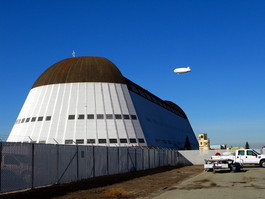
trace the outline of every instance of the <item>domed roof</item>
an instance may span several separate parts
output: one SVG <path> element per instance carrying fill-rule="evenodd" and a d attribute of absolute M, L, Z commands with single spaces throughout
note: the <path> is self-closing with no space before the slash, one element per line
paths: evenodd
<path fill-rule="evenodd" d="M 183 116 L 183 117 L 187 119 L 187 117 L 184 111 L 176 104 L 170 101 L 165 100 L 164 102 L 165 102 L 169 105 L 177 110 L 179 111 L 177 112 L 180 112 Z"/>
<path fill-rule="evenodd" d="M 117 83 L 121 83 L 125 84 L 125 80 L 123 76 L 119 70 L 112 62 L 105 58 L 101 57 L 87 56 L 82 57 L 76 57 L 65 59 L 55 64 L 50 67 L 37 79 L 32 88 L 45 85 L 63 83 L 86 82 L 100 82 Z"/>

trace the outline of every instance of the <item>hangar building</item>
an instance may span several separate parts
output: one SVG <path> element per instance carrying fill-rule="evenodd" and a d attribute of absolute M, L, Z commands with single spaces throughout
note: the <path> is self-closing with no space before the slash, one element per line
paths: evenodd
<path fill-rule="evenodd" d="M 28 142 L 62 144 L 75 144 L 113 146 L 140 146 L 157 147 L 181 149 L 185 148 L 198 149 L 198 143 L 188 119 L 185 113 L 179 106 L 172 102 L 163 100 L 123 76 L 119 70 L 112 62 L 105 58 L 101 57 L 84 56 L 86 57 L 76 57 L 65 59 L 51 66 L 37 79 L 29 93 L 8 138 L 8 142 Z"/>

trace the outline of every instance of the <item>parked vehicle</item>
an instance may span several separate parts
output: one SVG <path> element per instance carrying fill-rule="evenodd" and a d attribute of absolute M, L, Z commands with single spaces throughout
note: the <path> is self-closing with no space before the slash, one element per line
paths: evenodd
<path fill-rule="evenodd" d="M 12 172 L 13 177 L 14 176 L 16 176 L 24 181 L 24 182 L 29 183 L 31 182 L 31 162 L 28 156 L 19 154 L 3 154 L 2 159 L 1 168 L 2 166 L 2 173 L 4 174 L 8 174 L 9 177 Z"/>
<path fill-rule="evenodd" d="M 208 171 L 208 170 L 212 170 L 214 173 L 216 169 L 228 169 L 228 168 L 232 171 L 239 171 L 242 166 L 247 164 L 251 164 L 260 165 L 260 166 L 265 168 L 265 155 L 261 154 L 256 151 L 252 149 L 239 149 L 234 152 L 225 152 L 222 156 L 221 154 L 217 154 L 209 159 L 205 160 L 204 168 Z"/>

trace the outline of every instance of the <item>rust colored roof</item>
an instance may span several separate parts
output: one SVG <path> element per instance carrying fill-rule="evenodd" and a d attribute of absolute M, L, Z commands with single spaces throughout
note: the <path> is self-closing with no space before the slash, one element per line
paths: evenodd
<path fill-rule="evenodd" d="M 83 57 L 76 57 L 65 59 L 55 64 L 50 67 L 37 79 L 32 88 L 40 86 L 54 84 L 63 83 L 86 82 L 100 82 L 117 83 L 121 83 L 126 84 L 123 76 L 117 67 L 112 62 L 107 59 L 102 57 L 85 56 Z"/>
<path fill-rule="evenodd" d="M 187 118 L 186 114 L 185 113 L 178 105 L 170 101 L 166 101 L 165 99 L 164 103 L 165 102 L 169 105 L 177 110 L 186 118 Z"/>

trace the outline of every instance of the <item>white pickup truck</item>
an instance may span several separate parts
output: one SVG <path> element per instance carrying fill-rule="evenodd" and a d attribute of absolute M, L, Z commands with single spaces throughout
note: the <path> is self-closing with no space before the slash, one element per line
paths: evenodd
<path fill-rule="evenodd" d="M 205 170 L 211 170 L 215 171 L 215 169 L 223 169 L 230 168 L 232 172 L 233 171 L 239 171 L 242 166 L 246 164 L 254 164 L 259 165 L 265 168 L 265 154 L 261 154 L 252 149 L 239 149 L 233 152 L 226 152 L 222 155 L 218 153 L 214 156 L 213 156 L 209 159 L 205 160 L 205 162 L 204 166 Z"/>

